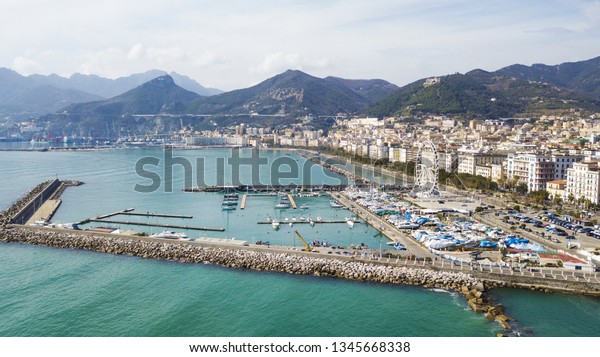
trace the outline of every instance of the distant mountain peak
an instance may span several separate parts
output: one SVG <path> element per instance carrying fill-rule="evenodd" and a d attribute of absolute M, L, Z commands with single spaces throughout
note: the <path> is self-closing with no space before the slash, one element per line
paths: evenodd
<path fill-rule="evenodd" d="M 153 79 L 141 85 L 140 87 L 169 87 L 174 86 L 176 85 L 173 79 L 170 75 L 166 74 L 159 77 Z"/>

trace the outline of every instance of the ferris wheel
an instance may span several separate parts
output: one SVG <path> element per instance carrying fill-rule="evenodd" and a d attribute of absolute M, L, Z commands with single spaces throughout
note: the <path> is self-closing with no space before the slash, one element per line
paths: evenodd
<path fill-rule="evenodd" d="M 423 196 L 435 196 L 439 195 L 438 176 L 439 178 L 439 159 L 435 145 L 430 141 L 426 141 L 421 144 L 416 157 L 415 170 L 415 184 L 413 190 L 415 194 Z"/>

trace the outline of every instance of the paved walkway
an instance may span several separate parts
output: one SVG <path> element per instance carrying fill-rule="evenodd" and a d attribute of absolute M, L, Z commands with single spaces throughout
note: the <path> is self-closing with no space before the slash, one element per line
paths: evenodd
<path fill-rule="evenodd" d="M 62 201 L 59 199 L 49 199 L 41 206 L 27 222 L 26 224 L 29 225 L 33 224 L 37 221 L 42 221 L 49 222 L 52 217 L 60 205 Z"/>

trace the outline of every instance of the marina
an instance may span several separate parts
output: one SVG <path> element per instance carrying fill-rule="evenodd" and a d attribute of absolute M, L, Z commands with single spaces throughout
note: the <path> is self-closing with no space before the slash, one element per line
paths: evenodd
<path fill-rule="evenodd" d="M 318 247 L 319 252 L 302 252 L 293 239 L 293 228 L 288 228 L 292 210 L 274 210 L 279 196 L 270 192 L 251 194 L 253 201 L 242 210 L 221 213 L 220 208 L 224 198 L 223 194 L 207 192 L 199 198 L 191 197 L 186 200 L 186 195 L 157 193 L 152 195 L 124 195 L 134 178 L 129 178 L 119 183 L 123 189 L 113 191 L 114 182 L 93 181 L 94 172 L 76 176 L 86 181 L 87 186 L 65 191 L 61 198 L 63 202 L 53 219 L 57 226 L 62 222 L 76 222 L 78 218 L 103 216 L 105 212 L 120 212 L 118 205 L 126 204 L 141 208 L 146 212 L 171 212 L 180 216 L 193 216 L 193 219 L 175 218 L 190 220 L 189 226 L 220 226 L 226 229 L 222 232 L 213 232 L 219 243 L 192 235 L 190 231 L 185 232 L 193 241 L 171 239 L 134 237 L 115 234 L 103 234 L 108 243 L 115 239 L 146 239 L 168 245 L 163 248 L 164 259 L 174 259 L 184 252 L 169 248 L 190 245 L 227 247 L 233 251 L 244 250 L 286 254 L 308 254 L 322 258 L 346 261 L 356 260 L 370 264 L 454 271 L 507 284 L 512 287 L 522 287 L 527 289 L 561 291 L 567 286 L 580 288 L 595 281 L 594 274 L 574 272 L 562 273 L 554 269 L 542 269 L 535 271 L 525 268 L 514 271 L 501 267 L 473 262 L 473 264 L 440 260 L 429 259 L 425 256 L 414 257 L 411 249 L 417 252 L 423 248 L 410 246 L 416 244 L 415 239 L 404 233 L 391 231 L 392 223 L 383 220 L 379 223 L 376 209 L 369 211 L 344 195 L 332 197 L 362 219 L 360 224 L 355 224 L 351 229 L 348 223 L 349 211 L 330 207 L 330 196 L 319 196 L 313 192 L 300 193 L 293 196 L 298 207 L 310 207 L 302 211 L 305 220 L 319 216 L 324 220 L 332 220 L 338 223 L 316 225 L 312 228 L 305 224 L 297 227 L 308 242 L 321 241 L 324 236 L 334 246 L 342 245 L 343 249 L 323 247 Z M 59 234 L 51 240 L 47 233 L 27 233 L 24 242 L 38 242 L 42 244 L 59 243 L 66 247 L 71 246 L 81 237 L 99 233 L 51 228 L 31 227 Z M 495 331 L 497 324 L 490 324 L 480 315 L 476 315 L 464 310 L 469 305 L 465 305 L 456 311 L 461 317 L 485 322 L 484 326 Z M 105 249 L 127 255 L 129 250 L 119 244 Z M 160 224 L 166 218 L 135 216 L 140 219 L 134 226 L 149 219 Z M 388 238 L 390 243 L 400 242 L 406 247 L 408 251 L 398 251 L 388 244 Z M 387 239 L 369 238 L 379 232 L 389 235 Z M 256 259 L 264 266 L 269 260 L 269 254 Z M 272 225 L 256 223 L 265 222 L 265 215 L 273 216 Z M 363 250 L 355 249 L 364 241 L 372 248 Z M 78 204 L 82 200 L 98 202 L 93 206 Z M 450 296 L 435 292 L 429 293 L 424 289 L 426 296 Z M 380 256 L 378 248 L 380 240 L 386 250 Z M 281 224 L 277 231 L 273 229 L 273 221 Z M 235 260 L 235 266 L 246 266 L 244 262 Z M 259 241 L 271 241 L 270 245 L 258 245 Z M 481 331 L 483 335 L 493 335 L 497 332 Z M 92 244 L 81 239 L 82 247 Z M 38 183 L 25 181 L 30 188 Z M 449 303 L 443 307 L 447 311 L 452 308 Z M 112 153 L 94 153 L 103 157 Z M 326 284 L 326 280 L 321 283 L 317 278 L 316 285 Z M 179 266 L 174 269 L 195 269 Z M 379 316 L 376 308 L 370 313 Z M 151 256 L 144 250 L 139 254 Z M 401 297 L 406 293 L 395 291 Z M 341 191 L 332 191 L 334 196 Z M 410 303 L 412 310 L 417 305 Z M 114 171 L 124 172 L 123 168 Z M 520 318 L 511 314 L 511 318 Z M 298 213 L 295 218 L 300 221 Z M 415 211 L 414 216 L 421 214 Z"/>

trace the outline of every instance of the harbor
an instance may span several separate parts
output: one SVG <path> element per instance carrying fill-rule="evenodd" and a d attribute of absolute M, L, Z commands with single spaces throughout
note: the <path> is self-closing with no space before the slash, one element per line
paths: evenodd
<path fill-rule="evenodd" d="M 211 238 L 194 240 L 193 242 L 180 241 L 176 244 L 199 244 L 208 243 L 226 246 L 230 249 L 248 249 L 262 251 L 266 249 L 271 252 L 278 250 L 292 254 L 307 254 L 312 257 L 316 253 L 326 259 L 339 259 L 353 261 L 357 259 L 365 259 L 370 263 L 387 266 L 418 266 L 419 268 L 446 271 L 458 271 L 472 274 L 486 284 L 501 284 L 493 286 L 502 286 L 535 288 L 543 290 L 570 291 L 593 295 L 600 294 L 600 280 L 597 274 L 592 272 L 566 272 L 560 269 L 540 270 L 521 268 L 517 270 L 487 263 L 466 262 L 455 259 L 445 260 L 433 255 L 431 251 L 420 258 L 416 255 L 404 256 L 392 253 L 380 254 L 357 254 L 356 250 L 347 248 L 339 250 L 333 249 L 321 249 L 317 252 L 296 250 L 290 250 L 291 246 L 277 246 L 269 245 L 265 247 L 254 243 L 250 244 L 245 240 Z M 31 205 L 32 200 L 38 200 L 49 188 L 58 187 L 57 182 L 50 181 L 37 186 L 21 200 L 17 201 L 13 206 L 3 213 L 3 220 L 9 212 L 18 212 L 13 218 L 24 219 L 23 212 L 36 213 L 23 209 Z M 131 208 L 97 216 L 77 223 L 96 222 L 120 224 L 143 225 L 144 223 L 112 220 L 106 219 L 120 215 L 129 215 L 171 217 L 183 219 L 191 219 L 190 215 L 148 213 L 136 212 Z M 359 217 L 372 224 L 376 216 L 370 216 L 339 194 L 338 201 L 356 212 Z M 392 241 L 398 240 L 415 250 L 425 250 L 422 246 L 411 246 L 413 242 L 406 236 L 395 236 L 401 232 L 390 227 L 388 234 Z M 309 220 L 283 221 L 285 223 L 297 224 L 314 222 L 319 223 L 347 223 L 349 219 L 316 221 Z M 161 224 L 155 226 L 170 228 L 179 228 L 220 231 L 224 229 L 218 228 L 196 227 Z M 76 237 L 81 234 L 87 235 L 85 231 L 75 231 L 62 227 L 59 231 L 69 232 L 67 236 Z M 13 239 L 17 239 L 10 233 L 11 229 L 3 229 L 3 235 L 9 234 Z M 46 232 L 57 232 L 55 228 L 35 227 L 39 229 L 50 229 Z M 130 239 L 147 239 L 143 237 L 121 236 Z M 273 220 L 256 222 L 260 224 L 272 224 Z M 353 223 L 361 223 L 360 220 L 352 218 Z M 389 229 L 380 228 L 382 233 Z M 89 234 L 100 234 L 97 232 L 89 232 Z M 161 239 L 167 242 L 173 239 Z M 13 225 L 18 230 L 19 225 Z M 57 198 L 49 194 L 48 197 Z"/>
<path fill-rule="evenodd" d="M 48 226 L 44 227 L 7 224 L 6 233 L 12 231 L 6 241 L 73 249 L 85 249 L 120 255 L 130 255 L 155 259 L 185 262 L 187 254 L 198 255 L 197 248 L 211 248 L 211 253 L 189 263 L 211 264 L 259 271 L 282 271 L 294 274 L 312 276 L 317 275 L 332 276 L 345 280 L 359 280 L 379 282 L 373 272 L 362 266 L 374 265 L 386 269 L 410 269 L 415 274 L 413 279 L 399 279 L 394 282 L 380 281 L 392 285 L 413 285 L 456 292 L 463 296 L 467 308 L 487 314 L 491 308 L 478 306 L 476 294 L 472 291 L 464 292 L 459 284 L 443 284 L 448 280 L 435 272 L 465 274 L 482 282 L 485 292 L 501 287 L 521 289 L 525 291 L 564 292 L 594 295 L 597 276 L 592 273 L 552 268 L 536 268 L 524 267 L 512 269 L 487 263 L 481 260 L 469 262 L 452 261 L 423 248 L 411 235 L 413 230 L 392 229 L 394 225 L 378 214 L 378 208 L 362 205 L 344 190 L 281 193 L 277 192 L 239 193 L 238 210 L 221 211 L 221 203 L 225 201 L 225 192 L 207 192 L 197 196 L 180 191 L 170 195 L 124 195 L 127 186 L 113 193 L 108 183 L 100 188 L 94 183 L 73 190 L 67 189 L 60 198 L 63 202 Z M 189 236 L 189 240 L 154 237 L 162 229 L 146 231 L 140 226 L 138 232 L 147 232 L 148 236 L 136 236 L 121 229 L 119 233 L 103 233 L 90 230 L 99 227 L 118 228 L 119 224 L 92 222 L 83 225 L 83 230 L 70 230 L 65 222 L 81 222 L 83 217 L 101 217 L 107 221 L 122 221 L 136 223 L 168 224 L 203 227 L 223 227 L 225 231 L 213 232 L 208 238 L 182 229 Z M 299 256 L 309 264 L 323 265 L 323 261 L 333 261 L 332 269 L 343 269 L 336 264 L 352 264 L 355 269 L 339 275 L 320 274 L 318 270 L 307 268 L 304 263 L 280 270 L 277 264 L 270 265 L 274 254 L 284 257 Z M 274 208 L 284 198 L 289 202 L 288 194 L 292 194 L 297 208 Z M 296 222 L 312 220 L 316 222 L 317 217 L 334 222 L 313 226 Z M 294 229 L 298 231 L 312 247 L 308 252 L 294 235 Z M 127 211 L 146 215 L 121 215 L 132 219 L 118 219 L 126 206 L 138 208 Z M 281 223 L 281 227 L 277 232 L 268 224 L 256 222 L 269 222 L 268 216 Z M 6 211 L 17 212 L 28 202 L 24 199 L 21 204 L 11 205 Z M 145 249 L 135 251 L 128 248 L 129 242 L 139 242 Z M 27 198 L 35 197 L 40 191 L 36 188 L 20 197 Z M 238 252 L 252 252 L 251 265 L 246 255 L 238 261 Z M 332 246 L 317 246 L 314 241 L 322 242 L 326 237 Z M 88 201 L 98 198 L 93 206 L 79 204 L 80 200 Z M 396 250 L 392 244 L 400 242 L 407 250 Z M 412 208 L 414 218 L 426 213 Z M 380 204 L 384 210 L 391 204 L 383 199 Z M 354 227 L 348 226 L 347 217 L 355 221 Z M 512 331 L 519 331 L 519 326 L 511 323 Z M 423 278 L 426 273 L 431 271 L 431 280 Z M 244 209 L 240 209 L 246 193 L 247 195 Z M 89 182 L 88 176 L 82 175 L 77 176 Z M 370 186 L 362 191 L 368 193 L 374 186 Z M 361 241 L 369 245 L 367 249 L 362 248 Z M 426 223 L 423 229 L 435 229 Z M 497 323 L 505 334 L 511 334 Z"/>

